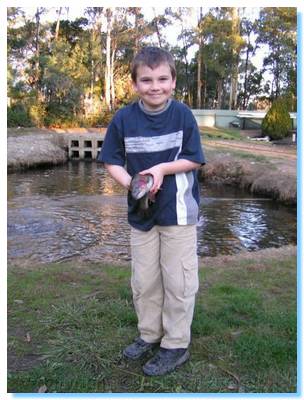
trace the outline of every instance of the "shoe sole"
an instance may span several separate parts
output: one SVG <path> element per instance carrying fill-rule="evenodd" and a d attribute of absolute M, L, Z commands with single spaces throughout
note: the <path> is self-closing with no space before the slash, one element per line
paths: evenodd
<path fill-rule="evenodd" d="M 187 350 L 177 361 L 174 367 L 172 367 L 168 369 L 161 373 L 154 373 L 149 371 L 145 369 L 145 365 L 143 368 L 143 372 L 147 375 L 152 376 L 161 376 L 169 373 L 174 371 L 175 369 L 179 367 L 187 361 L 190 357 L 190 352 Z"/>

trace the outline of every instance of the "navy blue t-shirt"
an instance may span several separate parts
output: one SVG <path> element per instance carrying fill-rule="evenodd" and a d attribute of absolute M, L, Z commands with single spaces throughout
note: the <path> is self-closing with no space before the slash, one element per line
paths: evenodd
<path fill-rule="evenodd" d="M 100 162 L 126 167 L 128 173 L 132 176 L 137 173 L 160 163 L 173 161 L 179 159 L 186 159 L 204 165 L 205 161 L 200 140 L 200 136 L 197 124 L 191 110 L 185 105 L 175 100 L 169 100 L 167 107 L 159 113 L 148 113 L 139 102 L 133 103 L 119 110 L 115 115 L 109 125 L 101 151 L 98 158 Z M 173 225 L 183 225 L 196 224 L 198 219 L 199 201 L 199 191 L 196 170 L 165 176 L 161 189 L 157 193 L 149 215 L 144 217 L 137 212 L 137 203 L 128 193 L 128 221 L 132 227 L 148 232 L 154 225 L 168 226 Z"/>

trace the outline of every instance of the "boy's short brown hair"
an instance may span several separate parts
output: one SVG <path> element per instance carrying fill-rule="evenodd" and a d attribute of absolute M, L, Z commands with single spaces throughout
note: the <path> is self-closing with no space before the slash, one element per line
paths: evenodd
<path fill-rule="evenodd" d="M 137 68 L 142 65 L 145 65 L 152 69 L 157 68 L 161 63 L 166 63 L 169 65 L 172 77 L 172 79 L 176 79 L 176 74 L 175 63 L 173 58 L 171 54 L 165 50 L 158 47 L 148 46 L 141 49 L 135 56 L 131 66 L 131 75 L 133 82 L 136 82 L 137 76 Z"/>

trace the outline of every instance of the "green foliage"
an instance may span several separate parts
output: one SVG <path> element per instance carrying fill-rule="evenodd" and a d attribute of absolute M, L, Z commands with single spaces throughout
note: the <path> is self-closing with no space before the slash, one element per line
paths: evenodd
<path fill-rule="evenodd" d="M 8 127 L 19 127 L 17 126 L 25 127 L 29 127 L 33 126 L 30 116 L 28 112 L 23 105 L 19 104 L 17 104 L 11 107 L 7 107 L 7 123 Z"/>
<path fill-rule="evenodd" d="M 43 127 L 45 124 L 46 111 L 46 107 L 43 103 L 39 102 L 41 103 L 34 104 L 30 107 L 29 112 L 30 117 L 32 122 L 34 126 L 41 127 Z"/>
<path fill-rule="evenodd" d="M 296 62 L 297 54 L 296 50 L 297 42 L 296 44 L 297 37 L 296 33 L 297 19 L 297 9 L 294 7 L 267 7 L 261 9 L 260 16 L 257 26 L 257 42 L 269 45 L 269 50 L 263 61 L 264 67 L 271 71 L 273 75 L 273 96 L 278 97 L 284 93 L 287 89 L 292 91 L 296 96 Z"/>
<path fill-rule="evenodd" d="M 281 139 L 288 136 L 290 130 L 292 126 L 292 122 L 289 113 L 289 108 L 288 106 L 290 102 L 288 98 L 278 98 L 273 102 L 272 106 L 266 115 L 262 122 L 262 131 L 264 135 L 269 136 L 272 140 L 276 140 Z"/>

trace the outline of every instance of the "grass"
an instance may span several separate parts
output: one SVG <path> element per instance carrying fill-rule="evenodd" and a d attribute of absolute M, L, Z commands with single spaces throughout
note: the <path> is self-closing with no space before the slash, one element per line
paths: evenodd
<path fill-rule="evenodd" d="M 229 128 L 225 128 L 209 127 L 203 126 L 205 127 L 199 127 L 201 133 L 205 139 L 218 140 L 218 139 L 223 140 L 240 140 L 244 141 L 248 140 L 247 138 L 241 135 L 241 133 L 240 129 Z"/>
<path fill-rule="evenodd" d="M 268 259 L 247 261 L 237 260 L 225 262 L 222 267 L 204 266 L 200 269 L 200 288 L 197 299 L 192 331 L 191 360 L 181 368 L 167 376 L 150 378 L 142 375 L 142 362 L 128 362 L 122 358 L 121 351 L 137 334 L 137 322 L 133 307 L 131 290 L 129 284 L 130 268 L 97 264 L 84 265 L 62 264 L 38 265 L 27 271 L 10 267 L 8 273 L 8 345 L 9 355 L 8 392 L 36 392 L 41 388 L 52 393 L 102 393 L 106 392 L 133 393 L 182 393 L 186 392 L 205 393 L 232 393 L 236 392 L 289 393 L 296 391 L 296 257 L 289 256 L 278 260 Z"/>

